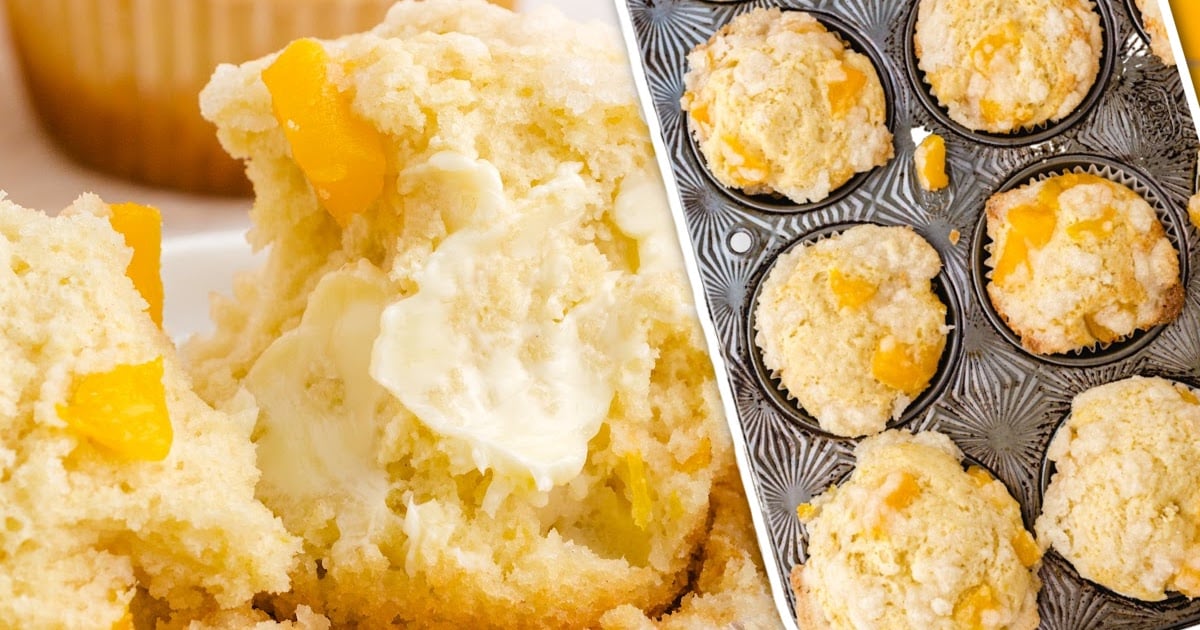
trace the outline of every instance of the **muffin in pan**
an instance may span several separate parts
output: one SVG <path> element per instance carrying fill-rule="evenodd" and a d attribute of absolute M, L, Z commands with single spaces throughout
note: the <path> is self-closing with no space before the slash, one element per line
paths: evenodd
<path fill-rule="evenodd" d="M 936 250 L 910 228 L 863 224 L 816 242 L 805 242 L 779 257 L 763 282 L 754 308 L 755 344 L 761 349 L 764 366 L 827 433 L 850 437 L 882 432 L 889 420 L 899 418 L 908 404 L 927 388 L 937 370 L 947 340 L 946 307 L 932 290 L 931 282 L 942 267 Z"/>
<path fill-rule="evenodd" d="M 1041 550 L 1023 524 L 1019 506 L 1003 484 L 980 467 L 962 468 L 962 453 L 946 435 L 935 432 L 911 433 L 893 430 L 865 439 L 855 450 L 857 465 L 848 480 L 797 509 L 808 530 L 807 560 L 792 570 L 791 581 L 796 597 L 798 624 L 801 628 L 982 628 L 1033 629 L 1039 624 L 1037 604 Z"/>
<path fill-rule="evenodd" d="M 1177 254 L 1151 205 L 1128 186 L 1086 172 L 1066 172 L 991 196 L 986 205 L 986 229 L 993 246 L 986 264 L 992 270 L 985 289 L 994 308 L 1028 351 L 1043 355 L 1079 351 L 1123 340 L 1134 332 L 1172 321 L 1182 309 L 1184 297 Z"/>
<path fill-rule="evenodd" d="M 950 118 L 970 130 L 1008 134 L 1065 118 L 1079 106 L 1097 79 L 1103 48 L 1101 24 L 1092 0 L 990 0 L 968 3 L 946 0 L 920 0 L 914 38 L 914 51 L 932 94 L 946 110 Z"/>
<path fill-rule="evenodd" d="M 892 136 L 886 125 L 886 98 L 877 70 L 867 56 L 848 48 L 845 42 L 808 12 L 755 9 L 734 19 L 689 54 L 682 107 L 688 114 L 688 126 L 711 173 L 722 185 L 752 194 L 780 194 L 800 204 L 821 201 L 857 174 L 887 163 L 893 155 Z"/>
<path fill-rule="evenodd" d="M 1070 416 L 1051 442 L 1046 456 L 1057 469 L 1044 494 L 1042 510 L 1035 527 L 1042 546 L 1051 547 L 1071 563 L 1080 575 L 1125 596 L 1156 602 L 1174 591 L 1191 598 L 1200 597 L 1200 473 L 1194 464 L 1200 457 L 1200 399 L 1191 387 L 1164 379 L 1137 376 L 1089 389 L 1073 398 Z"/>

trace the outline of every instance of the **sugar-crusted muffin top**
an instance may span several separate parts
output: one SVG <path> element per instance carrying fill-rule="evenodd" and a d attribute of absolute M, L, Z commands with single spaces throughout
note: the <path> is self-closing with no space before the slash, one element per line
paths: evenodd
<path fill-rule="evenodd" d="M 1200 399 L 1194 388 L 1164 379 L 1137 376 L 1089 389 L 1073 398 L 1070 416 L 1056 434 L 1046 453 L 1056 470 L 1046 490 L 1036 528 L 1039 541 L 1067 559 L 1083 577 L 1129 597 L 1151 601 L 1163 600 L 1172 591 L 1200 598 L 1200 468 Z"/>
<path fill-rule="evenodd" d="M 792 571 L 799 625 L 803 628 L 839 628 L 1032 629 L 1038 626 L 1037 599 L 1041 551 L 1022 523 L 1020 508 L 1003 484 L 979 467 L 962 470 L 962 454 L 947 436 L 934 432 L 911 433 L 894 429 L 865 439 L 855 448 L 856 466 L 848 479 L 798 508 L 808 532 L 807 560 Z"/>
<path fill-rule="evenodd" d="M 198 381 L 211 401 L 225 401 L 244 386 L 263 409 L 255 435 L 263 476 L 259 494 L 307 544 L 290 593 L 273 599 L 280 608 L 308 602 L 339 625 L 430 627 L 622 627 L 656 618 L 689 592 L 672 619 L 704 625 L 775 615 L 752 549 L 726 549 L 709 524 L 750 531 L 735 501 L 715 502 L 713 489 L 737 478 L 718 396 L 624 53 L 611 31 L 572 23 L 552 10 L 518 15 L 478 1 L 431 0 L 397 4 L 374 31 L 327 42 L 303 41 L 262 60 L 220 68 L 202 96 L 203 109 L 232 153 L 245 159 L 257 193 L 251 241 L 271 248 L 266 266 L 239 281 L 233 299 L 217 305 L 215 334 L 188 347 Z M 692 583 L 697 557 L 710 574 Z"/>
<path fill-rule="evenodd" d="M 1177 254 L 1151 205 L 1136 192 L 1119 183 L 1088 173 L 1066 173 L 1039 180 L 991 197 L 986 204 L 987 235 L 993 241 L 987 264 L 991 269 L 987 292 L 994 307 L 1030 351 L 1042 354 L 1060 353 L 1112 343 L 1138 330 L 1174 320 L 1182 308 L 1183 295 Z"/>
<path fill-rule="evenodd" d="M 6 523 L 0 546 L 0 619 L 12 627 L 112 627 L 122 620 L 174 628 L 216 614 L 247 614 L 257 592 L 285 590 L 300 542 L 253 496 L 258 475 L 250 435 L 256 410 L 244 397 L 231 400 L 225 411 L 215 411 L 195 395 L 170 342 L 146 311 L 147 303 L 126 274 L 132 252 L 110 225 L 111 208 L 92 195 L 85 195 L 56 218 L 10 203 L 0 194 L 0 358 L 0 502 Z"/>
<path fill-rule="evenodd" d="M 893 156 L 892 137 L 886 126 L 886 98 L 876 70 L 868 57 L 851 49 L 807 12 L 757 8 L 735 18 L 689 54 L 682 106 L 688 114 L 688 124 L 712 173 L 722 185 L 752 194 L 779 193 L 799 203 L 822 200 L 856 174 L 884 164 Z"/>
<path fill-rule="evenodd" d="M 941 270 L 941 261 L 935 249 L 910 228 L 860 225 L 816 242 L 802 243 L 779 257 L 764 280 L 755 307 L 755 342 L 761 350 L 764 364 L 779 379 L 784 389 L 827 431 L 845 437 L 881 432 L 890 418 L 898 418 L 911 401 L 928 386 L 937 369 L 946 341 L 946 307 L 932 290 L 931 281 Z"/>
<path fill-rule="evenodd" d="M 1141 15 L 1143 25 L 1150 38 L 1150 50 L 1167 65 L 1174 66 L 1175 60 L 1166 26 L 1157 0 L 1134 0 Z"/>
<path fill-rule="evenodd" d="M 1096 80 L 1103 46 L 1100 20 L 1092 0 L 986 0 L 975 2 L 948 0 L 920 0 L 914 42 L 918 63 L 935 97 L 955 121 L 971 129 L 999 133 L 1016 131 L 1065 118 L 1080 104 Z"/>

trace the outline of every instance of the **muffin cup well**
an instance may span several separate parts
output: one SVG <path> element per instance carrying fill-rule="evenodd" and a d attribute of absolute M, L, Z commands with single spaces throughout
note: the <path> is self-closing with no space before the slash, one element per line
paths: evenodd
<path fill-rule="evenodd" d="M 1068 115 L 1057 121 L 1046 122 L 1009 133 L 995 133 L 971 129 L 952 119 L 947 110 L 938 100 L 919 65 L 914 41 L 920 3 L 914 0 L 908 10 L 904 33 L 904 57 L 906 73 L 916 98 L 937 122 L 953 132 L 980 144 L 1001 147 L 1019 147 L 1047 141 L 1061 134 L 1086 117 L 1102 97 L 1107 87 L 1107 83 L 1114 71 L 1117 47 L 1114 18 L 1110 6 L 1102 1 L 1095 4 L 1100 20 L 1102 48 L 1099 70 L 1093 85 L 1078 106 Z"/>
<path fill-rule="evenodd" d="M 962 311 L 949 277 L 944 267 L 932 281 L 932 290 L 946 308 L 947 337 L 937 369 L 926 388 L 909 403 L 900 417 L 890 419 L 884 428 L 891 429 L 906 425 L 924 413 L 952 380 L 961 350 Z M 756 338 L 758 334 L 756 319 L 757 306 L 764 281 L 774 267 L 774 261 L 764 267 L 761 274 L 755 281 L 745 328 L 753 373 L 764 395 L 790 420 L 815 433 L 837 440 L 858 440 L 833 434 L 823 429 L 815 417 L 806 411 L 796 398 L 782 383 L 777 373 L 766 366 Z M 826 226 L 805 235 L 779 253 L 779 257 L 795 248 L 818 242 L 860 224 L 837 224 Z"/>
<path fill-rule="evenodd" d="M 1187 287 L 1189 269 L 1186 244 L 1184 240 L 1185 224 L 1178 214 L 1170 210 L 1165 201 L 1168 197 L 1150 177 L 1129 166 L 1099 155 L 1068 154 L 1042 160 L 1017 171 L 1001 184 L 994 193 L 1006 192 L 1052 176 L 1071 172 L 1092 174 L 1126 186 L 1140 195 L 1154 209 L 1166 235 L 1178 255 L 1181 283 Z M 1022 346 L 1019 336 L 1009 328 L 994 306 L 987 292 L 991 268 L 987 263 L 992 242 L 987 235 L 987 213 L 980 213 L 971 242 L 971 269 L 974 291 L 989 322 L 1002 337 L 1023 353 L 1042 362 L 1071 367 L 1096 367 L 1119 361 L 1139 352 L 1151 343 L 1169 323 L 1138 330 L 1107 345 L 1097 345 L 1070 353 L 1042 355 L 1031 352 Z"/>

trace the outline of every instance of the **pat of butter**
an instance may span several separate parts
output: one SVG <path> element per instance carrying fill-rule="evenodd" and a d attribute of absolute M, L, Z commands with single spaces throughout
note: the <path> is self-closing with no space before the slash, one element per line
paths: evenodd
<path fill-rule="evenodd" d="M 386 470 L 378 463 L 377 446 L 380 430 L 374 411 L 388 393 L 370 379 L 367 372 L 371 350 L 379 328 L 379 318 L 389 298 L 387 280 L 379 270 L 365 264 L 324 276 L 312 293 L 299 325 L 273 342 L 250 369 L 244 384 L 254 394 L 261 410 L 260 431 L 256 444 L 263 483 L 293 498 L 308 499 L 336 497 L 382 509 L 388 486 Z M 339 518 L 343 532 L 357 528 Z"/>
<path fill-rule="evenodd" d="M 683 258 L 671 213 L 667 204 L 665 188 L 657 170 L 651 165 L 647 170 L 624 181 L 615 200 L 612 214 L 617 227 L 624 233 L 637 241 L 639 260 L 638 273 L 661 272 L 674 272 L 682 274 L 685 268 Z"/>
<path fill-rule="evenodd" d="M 613 288 L 617 275 L 596 272 L 562 226 L 571 224 L 570 207 L 584 192 L 584 181 L 568 169 L 544 185 L 539 204 L 515 212 L 497 212 L 493 204 L 508 204 L 498 172 L 488 163 L 445 152 L 414 168 L 413 176 L 428 177 L 441 170 L 464 188 L 461 197 L 480 204 L 470 216 L 454 217 L 456 226 L 413 277 L 418 291 L 384 310 L 369 374 L 435 433 L 451 440 L 441 443 L 452 457 L 469 458 L 470 465 L 508 480 L 530 480 L 544 492 L 577 476 L 586 461 L 588 443 L 607 416 L 614 393 L 612 361 L 594 339 L 616 304 Z"/>

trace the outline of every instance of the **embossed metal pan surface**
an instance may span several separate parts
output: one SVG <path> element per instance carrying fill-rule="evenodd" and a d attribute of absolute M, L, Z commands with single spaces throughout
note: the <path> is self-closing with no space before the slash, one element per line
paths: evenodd
<path fill-rule="evenodd" d="M 911 226 L 939 251 L 944 267 L 934 286 L 948 307 L 953 330 L 933 384 L 893 426 L 944 431 L 970 459 L 989 468 L 1020 502 L 1027 527 L 1036 519 L 1048 474 L 1045 451 L 1076 393 L 1132 375 L 1159 375 L 1200 387 L 1200 249 L 1186 213 L 1187 199 L 1196 188 L 1198 140 L 1179 73 L 1152 56 L 1131 1 L 1096 0 L 1105 37 L 1100 76 L 1082 104 L 1062 121 L 1012 135 L 978 134 L 953 123 L 928 92 L 912 50 L 917 1 L 870 0 L 705 2 L 698 0 L 616 0 L 664 173 L 706 314 L 735 440 L 780 615 L 794 627 L 793 597 L 786 580 L 790 569 L 805 558 L 805 535 L 795 508 L 848 474 L 856 441 L 824 434 L 771 380 L 753 343 L 752 312 L 757 288 L 776 257 L 793 245 L 860 222 Z M 887 165 L 858 176 L 821 203 L 801 205 L 725 190 L 708 173 L 689 133 L 680 102 L 688 52 L 737 15 L 761 6 L 808 10 L 876 64 L 886 92 L 896 155 Z M 985 200 L 992 194 L 1044 176 L 1067 171 L 1090 172 L 1131 186 L 1150 202 L 1179 253 L 1187 299 L 1181 316 L 1170 324 L 1139 333 L 1102 350 L 1039 358 L 1021 349 L 987 301 L 984 289 L 987 237 L 982 225 Z M 1177 596 L 1152 604 L 1122 597 L 1079 577 L 1053 550 L 1044 557 L 1039 605 L 1043 628 L 1177 628 L 1200 622 L 1200 601 Z M 946 138 L 950 188 L 937 194 L 920 190 L 913 168 L 913 129 L 929 130 Z"/>

